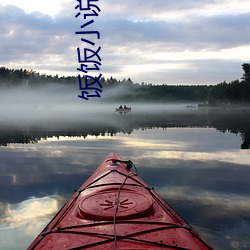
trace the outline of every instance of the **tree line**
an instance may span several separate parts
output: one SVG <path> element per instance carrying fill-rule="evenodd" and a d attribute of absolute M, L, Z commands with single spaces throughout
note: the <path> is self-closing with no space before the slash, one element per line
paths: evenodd
<path fill-rule="evenodd" d="M 130 78 L 121 80 L 112 77 L 108 78 L 102 77 L 99 80 L 103 88 L 103 92 L 113 89 L 117 87 L 118 89 L 117 93 L 112 96 L 112 100 L 127 101 L 125 100 L 134 101 L 164 102 L 177 101 L 182 101 L 201 102 L 207 105 L 218 105 L 230 103 L 250 103 L 250 64 L 247 63 L 242 64 L 243 74 L 242 78 L 228 82 L 224 81 L 215 85 L 170 85 L 166 84 L 160 85 L 155 85 L 151 83 L 134 83 Z M 58 75 L 53 76 L 39 73 L 33 70 L 19 69 L 11 69 L 3 67 L 0 67 L 0 87 L 15 87 L 34 88 L 49 85 L 55 83 L 60 84 L 73 85 L 78 89 L 78 77 L 76 76 L 59 77 Z"/>
<path fill-rule="evenodd" d="M 225 81 L 221 83 L 214 86 L 211 90 L 211 92 L 209 96 L 209 103 L 214 104 L 227 103 L 231 102 L 232 103 L 250 103 L 250 65 L 249 63 L 245 63 L 241 65 L 244 72 L 242 77 L 241 80 L 236 80 L 232 81 L 229 83 L 225 82 Z"/>

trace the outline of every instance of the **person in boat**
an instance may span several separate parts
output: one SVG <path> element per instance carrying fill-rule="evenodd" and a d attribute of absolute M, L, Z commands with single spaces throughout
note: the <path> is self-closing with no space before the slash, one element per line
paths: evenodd
<path fill-rule="evenodd" d="M 127 107 L 128 106 L 124 105 L 124 109 L 127 109 Z"/>
<path fill-rule="evenodd" d="M 120 104 L 119 109 L 123 109 L 122 104 L 121 106 Z"/>

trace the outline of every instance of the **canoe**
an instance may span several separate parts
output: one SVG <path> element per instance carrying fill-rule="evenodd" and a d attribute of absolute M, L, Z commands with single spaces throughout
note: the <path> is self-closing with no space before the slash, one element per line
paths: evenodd
<path fill-rule="evenodd" d="M 29 247 L 28 250 L 35 249 L 116 249 L 128 250 L 139 249 L 190 249 L 194 250 L 203 249 L 212 249 L 188 223 L 145 182 L 138 176 L 137 171 L 134 165 L 131 161 L 125 161 L 119 156 L 112 151 L 99 166 L 91 176 L 74 194 L 71 198 L 37 237 Z"/>

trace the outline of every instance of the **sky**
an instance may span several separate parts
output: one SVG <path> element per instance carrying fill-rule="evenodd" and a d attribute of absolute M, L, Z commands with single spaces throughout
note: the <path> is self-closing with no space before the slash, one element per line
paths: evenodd
<path fill-rule="evenodd" d="M 94 7 L 99 16 L 83 18 L 87 12 L 82 11 L 80 16 L 74 17 L 79 11 L 75 7 L 79 3 L 75 0 L 32 1 L 28 0 L 0 0 L 0 67 L 16 69 L 32 69 L 39 73 L 63 76 L 76 76 L 83 73 L 76 69 L 82 67 L 78 61 L 77 47 L 79 50 L 83 61 L 84 49 L 100 50 L 98 54 L 101 60 L 99 70 L 88 70 L 89 75 L 97 75 L 101 74 L 106 78 L 114 77 L 120 80 L 131 78 L 134 83 L 173 84 L 216 84 L 225 81 L 229 82 L 236 79 L 240 79 L 243 75 L 242 64 L 250 61 L 250 0 L 244 0 L 227 0 L 180 0 L 176 1 L 164 0 L 102 0 L 91 2 L 99 7 L 100 12 Z M 101 36 L 98 40 L 96 34 L 76 35 L 76 31 L 98 31 Z M 82 38 L 95 42 L 94 46 L 80 40 Z M 81 29 L 80 26 L 93 19 L 93 23 Z M 82 0 L 82 5 L 86 4 L 87 0 Z M 88 57 L 94 53 L 87 52 Z"/>

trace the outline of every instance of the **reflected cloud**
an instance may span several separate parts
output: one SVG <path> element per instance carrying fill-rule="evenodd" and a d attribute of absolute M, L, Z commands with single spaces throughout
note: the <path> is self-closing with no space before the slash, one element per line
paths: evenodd
<path fill-rule="evenodd" d="M 6 227 L 14 228 L 26 225 L 24 228 L 26 234 L 34 234 L 34 230 L 40 223 L 44 225 L 43 220 L 44 218 L 45 220 L 55 214 L 59 209 L 58 197 L 52 197 L 35 198 L 31 198 L 20 203 L 16 204 L 7 204 L 5 211 L 5 215 L 0 219 L 0 223 Z"/>
<path fill-rule="evenodd" d="M 194 226 L 197 230 L 208 242 L 212 243 L 213 249 L 249 249 L 250 245 L 250 226 L 249 222 L 250 218 L 249 214 L 250 208 L 250 198 L 247 196 L 243 196 L 218 192 L 209 192 L 198 189 L 193 189 L 189 187 L 163 187 L 156 190 L 163 198 L 173 206 L 175 210 L 181 214 L 186 220 Z"/>
<path fill-rule="evenodd" d="M 141 147 L 148 150 L 153 149 L 166 149 L 171 150 L 175 149 L 180 149 L 184 150 L 185 148 L 185 144 L 179 144 L 174 142 L 174 141 L 171 143 L 163 142 L 159 143 L 158 141 L 155 141 L 143 139 L 142 138 L 140 139 L 134 140 L 134 138 L 132 138 L 126 137 L 128 138 L 123 138 L 123 140 L 122 142 L 125 146 L 130 147 Z"/>
<path fill-rule="evenodd" d="M 37 198 L 34 197 L 16 204 L 2 204 L 0 207 L 3 213 L 3 214 L 0 218 L 0 235 L 1 249 L 9 250 L 13 250 L 26 249 L 35 238 L 52 218 L 62 205 L 64 201 L 62 197 L 56 196 L 45 196 L 47 197 Z"/>
<path fill-rule="evenodd" d="M 249 167 L 250 157 L 249 152 L 247 151 L 234 150 L 230 151 L 210 152 L 189 152 L 171 151 L 167 151 L 153 152 L 152 157 L 158 158 L 161 159 L 178 159 L 188 160 L 209 161 L 216 161 L 232 163 L 237 164 L 244 165 Z"/>
<path fill-rule="evenodd" d="M 249 214 L 250 208 L 250 199 L 249 197 L 232 194 L 228 194 L 217 192 L 201 191 L 203 190 L 198 189 L 195 191 L 194 189 L 187 187 L 161 187 L 156 190 L 165 200 L 172 199 L 181 201 L 186 203 L 199 205 L 200 206 L 207 206 L 211 207 L 215 206 L 220 208 L 215 215 L 210 212 L 209 216 L 221 216 L 223 215 L 234 214 L 234 216 L 239 216 L 242 214 Z"/>

